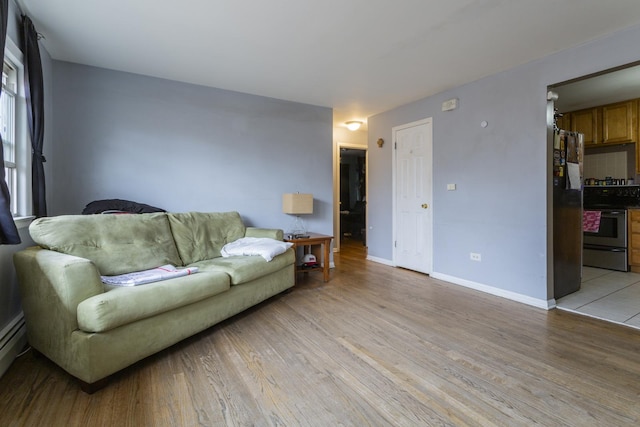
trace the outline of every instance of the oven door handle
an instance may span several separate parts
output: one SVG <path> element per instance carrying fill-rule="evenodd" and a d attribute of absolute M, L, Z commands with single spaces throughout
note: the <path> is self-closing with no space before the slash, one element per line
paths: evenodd
<path fill-rule="evenodd" d="M 606 215 L 620 215 L 624 213 L 624 211 L 601 211 L 601 214 Z"/>
<path fill-rule="evenodd" d="M 595 250 L 595 251 L 614 252 L 626 252 L 626 248 L 617 247 L 613 247 L 604 245 L 585 243 L 583 246 L 584 249 Z"/>

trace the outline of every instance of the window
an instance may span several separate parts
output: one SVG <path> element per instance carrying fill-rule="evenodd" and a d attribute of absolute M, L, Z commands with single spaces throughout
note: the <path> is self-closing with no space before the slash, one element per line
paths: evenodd
<path fill-rule="evenodd" d="M 2 93 L 0 96 L 0 133 L 2 137 L 4 153 L 4 162 L 5 176 L 9 191 L 12 197 L 11 204 L 11 211 L 14 216 L 18 214 L 17 203 L 17 172 L 15 158 L 16 149 L 15 144 L 15 109 L 17 86 L 17 82 L 16 67 L 9 61 L 5 60 L 2 75 Z"/>
<path fill-rule="evenodd" d="M 18 48 L 8 37 L 6 43 L 2 75 L 2 93 L 0 97 L 0 132 L 2 136 L 4 155 L 4 163 L 5 177 L 11 197 L 11 211 L 15 218 L 25 217 L 31 214 L 31 177 L 30 168 L 31 164 L 29 140 L 27 131 L 26 112 L 26 102 L 24 96 L 22 54 Z"/>

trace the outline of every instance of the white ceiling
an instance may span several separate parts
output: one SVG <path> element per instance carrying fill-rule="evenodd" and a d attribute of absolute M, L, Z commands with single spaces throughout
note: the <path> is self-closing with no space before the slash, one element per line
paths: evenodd
<path fill-rule="evenodd" d="M 54 59 L 67 61 L 333 108 L 336 123 L 352 120 L 363 120 L 372 115 L 582 43 L 640 22 L 640 0 L 313 0 L 187 0 L 179 1 L 137 0 L 118 1 L 76 0 L 16 0 L 46 38 L 41 42 Z"/>

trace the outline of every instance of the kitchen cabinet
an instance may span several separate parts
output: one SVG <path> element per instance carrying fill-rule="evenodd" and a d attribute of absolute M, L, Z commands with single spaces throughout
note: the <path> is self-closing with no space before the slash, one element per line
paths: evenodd
<path fill-rule="evenodd" d="M 602 113 L 602 131 L 601 135 L 603 144 L 616 143 L 624 143 L 637 141 L 637 100 L 633 100 L 607 105 L 601 107 Z"/>
<path fill-rule="evenodd" d="M 628 260 L 631 271 L 640 273 L 640 209 L 628 209 Z"/>
<path fill-rule="evenodd" d="M 632 100 L 576 111 L 566 114 L 570 116 L 570 129 L 584 134 L 584 138 L 585 146 L 592 146 L 606 144 L 618 144 L 636 142 L 638 139 L 638 100 Z"/>
<path fill-rule="evenodd" d="M 635 99 L 566 113 L 558 123 L 559 128 L 569 129 L 583 134 L 585 148 L 601 147 L 611 145 L 632 143 L 636 145 L 636 173 L 640 174 L 640 136 L 640 130 L 638 114 L 640 99 Z"/>
<path fill-rule="evenodd" d="M 556 125 L 559 129 L 570 130 L 570 115 L 569 113 L 565 113 L 562 117 L 557 117 L 556 120 Z"/>
<path fill-rule="evenodd" d="M 585 146 L 593 146 L 599 143 L 600 137 L 600 108 L 590 108 L 569 113 L 570 119 L 570 130 L 584 134 L 584 142 Z"/>

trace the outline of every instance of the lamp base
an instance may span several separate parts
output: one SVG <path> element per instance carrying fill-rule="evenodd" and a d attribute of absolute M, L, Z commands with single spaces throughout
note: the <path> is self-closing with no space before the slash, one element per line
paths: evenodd
<path fill-rule="evenodd" d="M 296 216 L 294 221 L 290 229 L 286 234 L 295 238 L 304 238 L 309 237 L 304 223 L 302 219 L 298 216 Z"/>
<path fill-rule="evenodd" d="M 286 234 L 287 238 L 290 239 L 301 239 L 308 238 L 311 236 L 308 234 Z"/>

